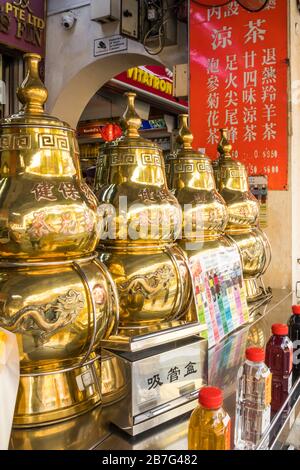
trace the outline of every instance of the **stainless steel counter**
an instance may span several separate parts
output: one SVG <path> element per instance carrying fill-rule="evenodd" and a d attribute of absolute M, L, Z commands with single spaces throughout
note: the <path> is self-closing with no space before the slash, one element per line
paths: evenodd
<path fill-rule="evenodd" d="M 133 438 L 109 424 L 109 418 L 118 406 L 122 406 L 122 402 L 103 408 L 98 408 L 75 419 L 55 425 L 32 429 L 22 430 L 13 430 L 11 440 L 11 449 L 69 449 L 126 450 L 187 450 L 187 432 L 189 416 L 183 416 Z M 272 299 L 268 304 L 257 309 L 254 321 L 231 335 L 215 347 L 209 350 L 208 358 L 209 384 L 221 387 L 224 391 L 225 401 L 224 405 L 232 419 L 232 429 L 234 426 L 236 378 L 238 369 L 243 361 L 246 347 L 250 345 L 257 345 L 264 347 L 271 334 L 271 324 L 280 322 L 285 323 L 290 316 L 292 300 L 292 294 L 285 290 L 274 290 Z M 286 433 L 292 429 L 293 424 L 297 422 L 298 409 L 296 406 L 300 389 L 300 384 L 299 389 L 295 386 L 294 395 L 295 407 L 291 408 L 292 412 L 282 420 L 282 426 L 286 426 Z M 276 431 L 279 437 L 283 427 Z M 286 423 L 289 418 L 289 427 Z"/>

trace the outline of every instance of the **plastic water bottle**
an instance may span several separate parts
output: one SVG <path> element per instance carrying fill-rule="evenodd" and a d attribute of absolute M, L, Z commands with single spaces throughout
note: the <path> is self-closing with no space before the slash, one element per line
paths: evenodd
<path fill-rule="evenodd" d="M 263 348 L 253 348 L 246 349 L 246 361 L 241 367 L 238 373 L 238 387 L 236 397 L 236 409 L 235 436 L 234 440 L 236 449 L 245 450 L 254 450 L 256 447 L 265 431 L 270 424 L 271 412 L 271 395 L 272 375 L 269 369 L 264 362 L 265 358 L 265 353 Z"/>

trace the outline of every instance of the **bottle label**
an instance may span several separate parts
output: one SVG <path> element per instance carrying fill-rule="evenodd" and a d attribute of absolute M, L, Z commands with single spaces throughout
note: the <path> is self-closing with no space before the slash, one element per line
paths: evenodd
<path fill-rule="evenodd" d="M 223 423 L 225 427 L 225 449 L 223 450 L 230 450 L 231 448 L 231 420 L 228 414 L 227 414 L 225 418 L 223 419 Z"/>
<path fill-rule="evenodd" d="M 265 404 L 266 406 L 270 405 L 272 397 L 272 373 L 271 373 L 266 377 L 265 386 Z"/>
<path fill-rule="evenodd" d="M 288 393 L 289 393 L 292 387 L 292 382 L 293 374 L 291 373 L 289 377 L 288 384 Z"/>
<path fill-rule="evenodd" d="M 293 346 L 291 346 L 290 350 L 290 354 L 289 369 L 289 373 L 291 373 L 293 368 Z"/>
<path fill-rule="evenodd" d="M 264 433 L 270 424 L 271 416 L 271 408 L 269 405 L 263 412 L 262 416 L 261 427 L 261 434 L 265 434 Z"/>
<path fill-rule="evenodd" d="M 230 418 L 228 414 L 226 414 L 226 415 L 223 419 L 223 423 L 224 427 L 228 427 L 227 426 L 230 421 Z"/>

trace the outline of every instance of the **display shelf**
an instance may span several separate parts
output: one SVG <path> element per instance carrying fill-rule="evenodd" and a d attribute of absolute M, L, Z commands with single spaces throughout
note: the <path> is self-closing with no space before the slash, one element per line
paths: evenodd
<path fill-rule="evenodd" d="M 288 398 L 287 399 L 280 410 L 273 417 L 271 424 L 265 433 L 256 449 L 259 450 L 300 450 L 300 376 L 294 378 L 293 386 Z"/>
<path fill-rule="evenodd" d="M 165 129 L 161 128 L 151 128 L 153 129 L 141 130 L 140 131 L 140 135 L 144 137 L 149 139 L 160 138 L 169 137 L 170 139 L 171 133 L 172 132 L 168 132 L 166 128 Z"/>
<path fill-rule="evenodd" d="M 177 418 L 136 437 L 132 438 L 109 423 L 112 415 L 116 410 L 116 406 L 122 406 L 122 401 L 102 409 L 98 407 L 92 411 L 74 419 L 54 425 L 35 429 L 13 430 L 11 440 L 11 449 L 66 449 L 129 450 L 186 450 L 189 414 Z M 224 405 L 232 419 L 232 429 L 234 429 L 235 397 L 237 372 L 244 359 L 246 347 L 254 344 L 264 347 L 271 334 L 271 324 L 276 323 L 285 323 L 290 315 L 292 300 L 292 293 L 286 290 L 275 289 L 271 300 L 268 304 L 257 307 L 256 314 L 252 323 L 248 324 L 228 337 L 209 351 L 209 383 L 223 388 L 225 400 Z M 300 425 L 300 382 L 298 378 L 294 383 L 289 399 L 289 410 L 285 413 L 284 409 L 274 417 L 268 431 L 269 435 L 274 435 L 267 446 L 262 442 L 258 448 L 281 449 L 300 446 L 299 434 L 295 432 Z M 233 431 L 232 433 L 232 447 L 233 445 Z"/>

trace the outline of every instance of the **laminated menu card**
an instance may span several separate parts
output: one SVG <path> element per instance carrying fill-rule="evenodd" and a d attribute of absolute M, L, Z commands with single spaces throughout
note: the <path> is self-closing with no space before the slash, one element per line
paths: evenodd
<path fill-rule="evenodd" d="M 237 247 L 233 246 L 231 247 L 220 247 L 209 250 L 205 250 L 190 257 L 190 265 L 194 286 L 198 318 L 201 324 L 206 325 L 206 330 L 205 335 L 208 339 L 209 347 L 213 346 L 239 327 L 248 322 L 249 318 L 249 313 L 246 298 L 246 294 L 243 279 L 242 267 L 239 252 Z"/>

